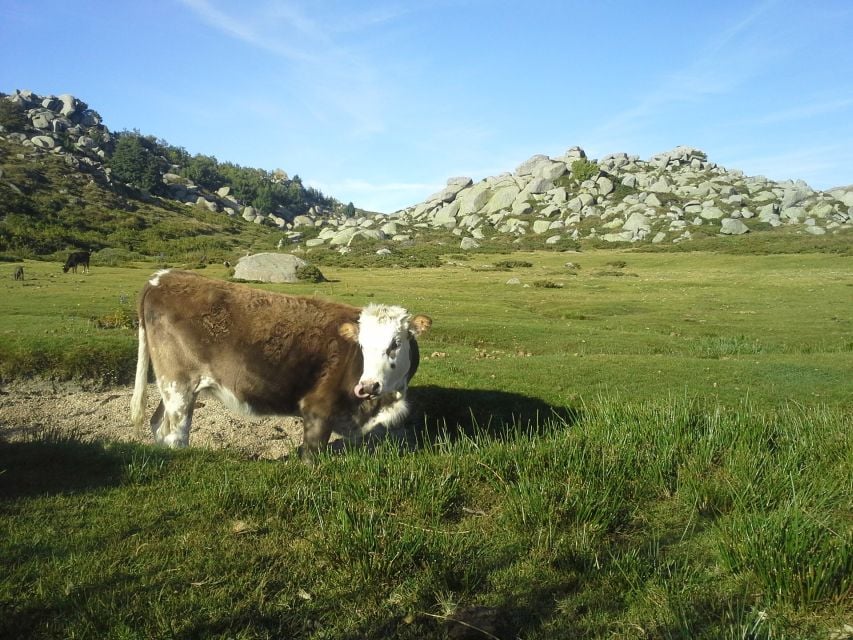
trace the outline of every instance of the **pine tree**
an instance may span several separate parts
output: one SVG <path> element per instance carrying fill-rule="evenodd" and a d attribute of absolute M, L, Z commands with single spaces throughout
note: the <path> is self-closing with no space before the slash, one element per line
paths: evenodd
<path fill-rule="evenodd" d="M 109 166 L 114 177 L 119 181 L 149 192 L 156 193 L 162 186 L 162 176 L 157 158 L 142 142 L 138 136 L 130 134 L 124 134 L 118 138 L 113 154 L 109 161 Z"/>

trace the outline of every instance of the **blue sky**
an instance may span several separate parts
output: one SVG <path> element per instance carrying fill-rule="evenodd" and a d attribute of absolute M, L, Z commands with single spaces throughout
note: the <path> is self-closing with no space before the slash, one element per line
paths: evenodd
<path fill-rule="evenodd" d="M 100 113 L 110 130 L 137 129 L 189 150 L 250 167 L 282 169 L 335 198 L 371 210 L 389 212 L 422 201 L 453 176 L 485 177 L 512 170 L 534 153 L 557 155 L 578 144 L 593 158 L 620 151 L 646 158 L 682 144 L 702 148 L 718 164 L 778 180 L 801 179 L 820 190 L 853 182 L 853 1 L 834 1 L 582 1 L 390 0 L 356 1 L 150 0 L 143 2 L 100 0 L 0 0 L 0 92 L 29 89 L 39 94 L 74 94 Z"/>

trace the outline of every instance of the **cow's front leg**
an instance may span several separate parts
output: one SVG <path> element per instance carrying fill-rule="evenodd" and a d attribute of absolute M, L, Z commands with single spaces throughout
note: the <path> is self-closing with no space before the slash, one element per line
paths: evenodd
<path fill-rule="evenodd" d="M 155 410 L 155 411 L 150 420 L 150 428 L 156 442 L 162 443 L 163 439 L 169 432 L 168 422 L 165 413 L 164 402 L 161 400 Z M 163 427 L 165 421 L 165 430 Z"/>
<path fill-rule="evenodd" d="M 299 455 L 304 462 L 313 463 L 319 453 L 325 449 L 328 443 L 332 433 L 332 427 L 330 421 L 327 417 L 309 413 L 303 415 L 303 442 L 299 449 Z"/>

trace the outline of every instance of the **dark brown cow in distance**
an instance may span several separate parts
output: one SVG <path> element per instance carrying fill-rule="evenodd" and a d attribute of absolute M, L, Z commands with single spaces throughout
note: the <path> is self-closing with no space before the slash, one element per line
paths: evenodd
<path fill-rule="evenodd" d="M 23 266 L 18 265 L 15 269 L 13 275 L 13 279 L 17 281 L 20 280 L 24 280 L 24 271 Z"/>
<path fill-rule="evenodd" d="M 188 446 L 194 403 L 200 391 L 210 392 L 235 412 L 251 415 L 297 415 L 304 419 L 303 443 L 299 452 L 307 460 L 326 447 L 332 432 L 355 438 L 380 425 L 394 426 L 407 416 L 406 390 L 418 366 L 417 336 L 431 327 L 431 319 L 423 315 L 412 316 L 400 306 L 372 305 L 360 308 L 318 298 L 273 293 L 247 286 L 209 279 L 189 272 L 163 270 L 152 276 L 140 295 L 138 360 L 131 412 L 133 424 L 142 431 L 149 361 L 153 366 L 161 400 L 149 424 L 156 441 L 173 447 Z"/>
<path fill-rule="evenodd" d="M 77 267 L 82 265 L 84 272 L 88 273 L 90 261 L 90 253 L 86 251 L 80 251 L 78 252 L 72 252 L 68 257 L 63 267 L 63 272 L 68 273 L 69 269 L 73 269 L 74 273 L 77 273 Z"/>

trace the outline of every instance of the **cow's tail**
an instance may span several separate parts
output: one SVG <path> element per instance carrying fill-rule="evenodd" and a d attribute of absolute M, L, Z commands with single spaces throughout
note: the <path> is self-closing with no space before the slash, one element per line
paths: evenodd
<path fill-rule="evenodd" d="M 140 322 L 138 334 L 138 357 L 135 378 L 134 390 L 131 402 L 131 420 L 137 434 L 141 436 L 145 433 L 143 425 L 146 403 L 148 374 L 150 358 L 148 348 L 145 328 L 142 322 L 140 312 Z"/>

